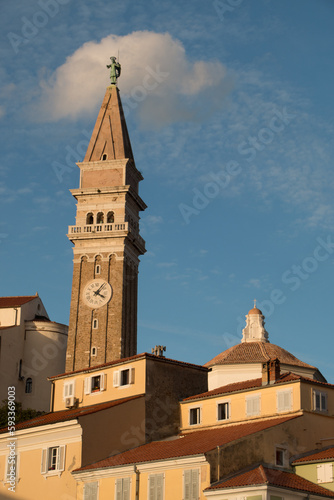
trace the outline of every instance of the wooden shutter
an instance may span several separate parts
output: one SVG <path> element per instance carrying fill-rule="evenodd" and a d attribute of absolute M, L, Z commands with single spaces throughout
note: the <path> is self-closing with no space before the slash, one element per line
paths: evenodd
<path fill-rule="evenodd" d="M 86 377 L 84 380 L 84 390 L 85 394 L 90 394 L 91 392 L 91 377 Z"/>
<path fill-rule="evenodd" d="M 113 374 L 113 386 L 115 387 L 119 387 L 120 383 L 120 373 L 119 371 L 115 371 Z"/>
<path fill-rule="evenodd" d="M 163 485 L 164 475 L 162 474 L 157 474 L 156 483 L 156 500 L 163 500 Z"/>
<path fill-rule="evenodd" d="M 184 480 L 184 500 L 189 500 L 192 498 L 190 497 L 191 491 L 191 470 L 187 470 L 183 472 Z"/>
<path fill-rule="evenodd" d="M 198 500 L 199 498 L 199 471 L 198 469 L 194 469 L 192 470 L 191 471 L 191 500 Z"/>
<path fill-rule="evenodd" d="M 47 472 L 47 451 L 49 451 L 45 448 L 46 449 L 42 449 L 41 469 L 41 473 L 44 474 Z"/>
<path fill-rule="evenodd" d="M 57 461 L 57 470 L 59 471 L 63 471 L 65 467 L 65 453 L 66 449 L 65 445 L 61 445 L 63 446 L 59 446 L 58 450 Z"/>
<path fill-rule="evenodd" d="M 123 481 L 123 496 L 122 500 L 130 500 L 130 478 L 124 478 Z"/>
<path fill-rule="evenodd" d="M 98 482 L 96 481 L 97 482 L 88 483 L 84 485 L 84 500 L 97 500 L 98 488 Z"/>
<path fill-rule="evenodd" d="M 135 368 L 131 368 L 130 370 L 129 377 L 129 382 L 130 384 L 134 384 L 135 382 Z"/>
<path fill-rule="evenodd" d="M 122 500 L 122 479 L 116 479 L 116 499 L 114 500 Z"/>
<path fill-rule="evenodd" d="M 104 373 L 103 372 L 100 376 L 100 390 L 103 391 L 106 389 L 106 374 Z"/>
<path fill-rule="evenodd" d="M 149 478 L 149 500 L 157 500 L 156 497 L 156 475 L 150 475 Z"/>

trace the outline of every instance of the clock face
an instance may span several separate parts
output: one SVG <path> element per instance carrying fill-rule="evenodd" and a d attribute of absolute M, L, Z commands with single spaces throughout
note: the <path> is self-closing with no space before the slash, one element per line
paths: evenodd
<path fill-rule="evenodd" d="M 93 309 L 101 307 L 109 302 L 112 296 L 112 288 L 110 284 L 102 279 L 94 279 L 87 283 L 83 291 L 83 299 L 86 304 Z"/>

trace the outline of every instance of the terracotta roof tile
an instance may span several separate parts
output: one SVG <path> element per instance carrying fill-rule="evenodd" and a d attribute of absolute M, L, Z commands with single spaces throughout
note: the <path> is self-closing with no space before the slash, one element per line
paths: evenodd
<path fill-rule="evenodd" d="M 298 416 L 269 419 L 251 423 L 247 423 L 206 430 L 199 430 L 190 433 L 177 435 L 175 439 L 166 441 L 157 441 L 137 447 L 132 449 L 78 469 L 75 471 L 83 471 L 91 469 L 96 469 L 144 462 L 161 460 L 186 456 L 203 454 L 217 447 L 242 438 L 249 435 L 281 424 L 299 417 Z"/>
<path fill-rule="evenodd" d="M 303 362 L 284 349 L 274 344 L 263 342 L 246 342 L 235 345 L 219 354 L 203 366 L 209 367 L 221 364 L 231 364 L 263 362 L 278 358 L 281 363 L 290 365 L 315 369 L 315 367 Z"/>
<path fill-rule="evenodd" d="M 31 428 L 39 426 L 52 424 L 60 422 L 67 421 L 74 419 L 109 408 L 120 405 L 138 398 L 143 397 L 143 395 L 139 395 L 131 397 L 120 399 L 115 401 L 111 401 L 94 405 L 82 407 L 71 409 L 62 410 L 55 412 L 48 413 L 23 422 L 19 423 L 15 426 L 16 431 L 24 429 Z M 0 428 L 0 433 L 7 433 L 7 426 L 1 429 Z"/>
<path fill-rule="evenodd" d="M 262 386 L 262 378 L 257 378 L 259 379 L 255 379 L 244 381 L 242 381 L 226 385 L 200 394 L 194 395 L 182 400 L 186 401 L 199 399 L 213 397 L 219 395 L 235 392 L 246 390 L 259 387 L 269 387 L 272 385 L 266 385 Z M 275 385 L 296 381 L 300 381 L 324 386 L 329 386 L 334 387 L 334 385 L 327 383 L 318 381 L 288 372 L 281 374 L 280 378 L 275 382 Z"/>
<path fill-rule="evenodd" d="M 267 467 L 261 465 L 242 473 L 240 473 L 228 479 L 223 480 L 212 486 L 206 489 L 209 490 L 259 485 L 266 484 L 305 492 L 317 495 L 334 498 L 334 492 L 313 483 L 293 473 Z"/>
<path fill-rule="evenodd" d="M 313 452 L 306 455 L 293 461 L 292 464 L 296 464 L 306 462 L 315 462 L 324 461 L 332 459 L 334 460 L 334 446 L 331 446 L 331 447 L 323 449 L 319 451 Z"/>
<path fill-rule="evenodd" d="M 22 296 L 4 297 L 0 297 L 0 308 L 6 308 L 17 307 L 22 305 L 38 297 L 39 296 L 36 295 L 32 296 Z"/>
<path fill-rule="evenodd" d="M 186 362 L 175 360 L 168 358 L 163 357 L 148 353 L 140 353 L 142 354 L 137 354 L 130 357 L 124 358 L 117 360 L 98 365 L 83 369 L 68 372 L 61 374 L 48 377 L 48 380 L 52 380 L 69 376 L 78 373 L 83 373 L 88 372 L 95 371 L 111 366 L 121 364 L 125 362 L 134 360 L 142 358 L 148 359 L 152 359 L 157 361 L 180 365 L 198 369 L 203 371 L 207 371 L 207 368 L 203 367 L 202 365 L 198 365 Z"/>

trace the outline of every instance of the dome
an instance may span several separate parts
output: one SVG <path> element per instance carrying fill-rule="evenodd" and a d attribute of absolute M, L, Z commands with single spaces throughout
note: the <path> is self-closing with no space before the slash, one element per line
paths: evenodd
<path fill-rule="evenodd" d="M 262 315 L 262 311 L 255 307 L 249 311 L 248 314 L 253 314 Z"/>

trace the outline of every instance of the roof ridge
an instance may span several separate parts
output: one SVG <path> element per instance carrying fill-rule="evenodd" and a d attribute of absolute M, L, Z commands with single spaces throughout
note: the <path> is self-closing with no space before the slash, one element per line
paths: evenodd
<path fill-rule="evenodd" d="M 265 347 L 262 342 L 259 342 L 260 346 L 260 349 L 262 353 L 265 356 L 263 357 L 267 357 L 269 361 L 271 359 L 268 353 L 265 348 Z"/>

